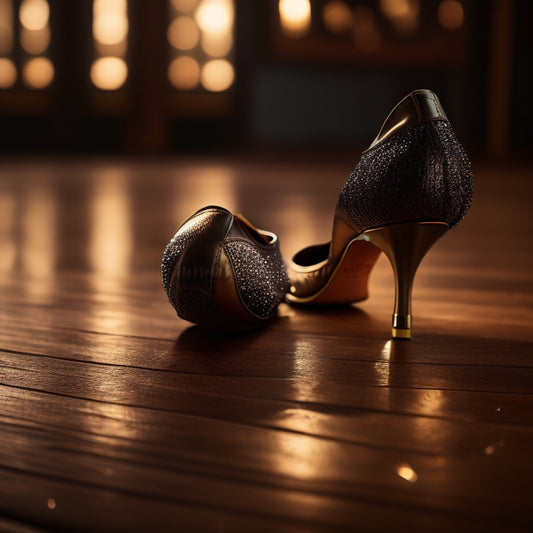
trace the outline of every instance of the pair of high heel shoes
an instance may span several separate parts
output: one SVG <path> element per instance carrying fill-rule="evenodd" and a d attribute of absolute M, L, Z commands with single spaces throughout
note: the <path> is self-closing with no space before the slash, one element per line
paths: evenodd
<path fill-rule="evenodd" d="M 392 323 L 392 338 L 407 339 L 411 337 L 411 291 L 417 267 L 431 246 L 448 230 L 461 220 L 469 208 L 472 197 L 472 174 L 468 157 L 458 141 L 436 95 L 428 90 L 417 90 L 408 95 L 393 108 L 370 147 L 366 150 L 339 194 L 330 243 L 305 248 L 296 254 L 288 265 L 284 263 L 275 234 L 255 227 L 241 215 L 235 215 L 220 207 L 212 206 L 199 210 L 180 227 L 166 248 L 162 263 L 163 284 L 170 302 L 181 318 L 205 326 L 218 329 L 243 329 L 261 325 L 270 319 L 283 299 L 293 304 L 349 304 L 367 299 L 369 275 L 382 250 L 388 257 L 395 275 L 395 302 Z"/>

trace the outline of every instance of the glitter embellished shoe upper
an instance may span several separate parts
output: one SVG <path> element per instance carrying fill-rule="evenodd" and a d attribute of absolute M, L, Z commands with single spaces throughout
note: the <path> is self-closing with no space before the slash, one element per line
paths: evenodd
<path fill-rule="evenodd" d="M 286 298 L 293 303 L 333 304 L 357 302 L 366 298 L 368 277 L 382 249 L 391 262 L 396 278 L 396 297 L 395 316 L 406 315 L 393 325 L 393 336 L 410 336 L 410 298 L 412 282 L 418 264 L 431 245 L 447 229 L 457 224 L 468 210 L 472 197 L 472 174 L 468 157 L 458 141 L 436 95 L 428 90 L 417 90 L 405 97 L 390 113 L 373 143 L 363 154 L 339 195 L 335 215 L 332 239 L 330 243 L 309 247 L 296 254 L 288 267 L 291 286 Z"/>
<path fill-rule="evenodd" d="M 161 265 L 163 286 L 171 304 L 182 319 L 215 329 L 244 329 L 259 326 L 273 316 L 287 289 L 288 281 L 284 263 L 279 250 L 279 242 L 275 234 L 256 228 L 241 215 L 234 215 L 225 209 L 217 206 L 209 206 L 198 211 L 182 224 L 165 249 Z"/>

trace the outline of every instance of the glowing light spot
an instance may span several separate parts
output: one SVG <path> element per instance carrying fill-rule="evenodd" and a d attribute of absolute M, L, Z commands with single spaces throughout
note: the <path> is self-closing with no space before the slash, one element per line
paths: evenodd
<path fill-rule="evenodd" d="M 418 475 L 416 473 L 409 464 L 404 463 L 397 465 L 396 470 L 397 474 L 402 478 L 411 483 L 416 483 L 418 479 Z"/>
<path fill-rule="evenodd" d="M 181 16 L 173 20 L 168 29 L 167 36 L 170 43 L 178 50 L 189 50 L 195 47 L 199 41 L 200 33 L 198 27 L 192 18 L 187 16 Z"/>
<path fill-rule="evenodd" d="M 49 6 L 47 0 L 23 0 L 23 1 L 20 7 L 19 16 L 21 24 L 26 28 L 30 30 L 39 30 L 43 28 L 48 24 L 49 16 Z"/>
<path fill-rule="evenodd" d="M 418 17 L 420 10 L 420 0 L 380 0 L 380 6 L 383 14 L 389 18 L 397 31 L 404 34 L 411 33 L 415 30 L 418 24 Z"/>
<path fill-rule="evenodd" d="M 47 26 L 39 30 L 29 30 L 26 28 L 22 28 L 20 35 L 20 41 L 22 46 L 27 53 L 34 55 L 36 55 L 44 53 L 48 47 L 50 42 L 50 30 Z"/>
<path fill-rule="evenodd" d="M 443 0 L 438 7 L 438 18 L 440 23 L 445 29 L 452 30 L 457 30 L 463 25 L 464 19 L 464 12 L 463 7 L 459 1 L 455 0 Z"/>
<path fill-rule="evenodd" d="M 406 16 L 409 12 L 409 0 L 380 0 L 380 6 L 383 13 L 387 16 L 391 18 L 400 18 Z"/>
<path fill-rule="evenodd" d="M 51 498 L 50 497 L 47 501 L 47 506 L 50 510 L 54 510 L 56 507 L 56 503 L 55 499 Z"/>
<path fill-rule="evenodd" d="M 126 81 L 128 73 L 128 67 L 123 59 L 116 57 L 103 57 L 94 61 L 91 67 L 90 73 L 90 77 L 94 85 L 99 88 L 105 90 L 115 90 L 121 87 Z"/>
<path fill-rule="evenodd" d="M 38 89 L 43 89 L 50 85 L 54 77 L 54 68 L 52 63 L 48 58 L 42 57 L 38 57 L 28 60 L 22 69 L 22 77 L 26 85 L 31 88 Z"/>
<path fill-rule="evenodd" d="M 4 58 L 0 58 L 0 89 L 6 89 L 12 87 L 15 83 L 17 79 L 17 73 L 16 68 L 14 64 L 10 59 Z"/>
<path fill-rule="evenodd" d="M 324 24 L 330 32 L 338 34 L 345 33 L 351 29 L 353 21 L 352 11 L 345 2 L 338 0 L 332 0 L 324 6 L 322 13 Z"/>
<path fill-rule="evenodd" d="M 232 28 L 234 15 L 232 3 L 228 0 L 203 0 L 196 12 L 196 20 L 201 30 L 212 35 L 215 34 L 224 34 L 230 32 Z"/>
<path fill-rule="evenodd" d="M 491 455 L 496 451 L 497 447 L 496 445 L 489 445 L 485 447 L 484 451 L 485 455 Z"/>
<path fill-rule="evenodd" d="M 233 39 L 231 33 L 229 33 L 222 35 L 212 35 L 204 33 L 201 40 L 201 46 L 205 53 L 213 57 L 222 57 L 228 54 L 233 46 Z"/>
<path fill-rule="evenodd" d="M 499 448 L 503 448 L 505 445 L 505 441 L 503 440 L 498 441 L 498 442 L 488 445 L 484 448 L 484 454 L 487 455 L 491 455 L 496 452 Z"/>
<path fill-rule="evenodd" d="M 311 25 L 311 8 L 309 0 L 279 0 L 279 11 L 282 28 L 287 34 L 295 37 L 304 35 L 309 29 Z"/>
<path fill-rule="evenodd" d="M 207 62 L 202 68 L 201 77 L 202 84 L 208 91 L 219 92 L 227 90 L 233 83 L 235 74 L 233 66 L 226 60 L 222 59 L 215 59 Z"/>
<path fill-rule="evenodd" d="M 93 23 L 92 30 L 95 40 L 103 44 L 110 45 L 116 44 L 121 42 L 126 38 L 128 31 L 128 27 L 127 4 L 125 0 L 95 0 L 93 6 Z"/>
<path fill-rule="evenodd" d="M 175 59 L 170 63 L 168 71 L 168 76 L 171 83 L 177 88 L 181 90 L 190 90 L 195 88 L 200 82 L 200 67 L 197 61 L 191 57 L 187 56 L 183 56 Z"/>

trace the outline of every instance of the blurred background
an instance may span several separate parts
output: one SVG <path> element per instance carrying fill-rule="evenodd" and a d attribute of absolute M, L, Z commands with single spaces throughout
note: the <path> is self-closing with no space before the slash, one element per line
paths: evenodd
<path fill-rule="evenodd" d="M 393 104 L 414 88 L 429 88 L 437 92 L 463 144 L 480 153 L 498 156 L 530 152 L 533 141 L 528 126 L 533 120 L 533 106 L 528 84 L 531 68 L 533 2 L 524 0 L 159 0 L 0 0 L 0 151 L 62 153 L 99 152 L 168 154 L 191 150 L 209 151 L 289 147 L 367 147 Z"/>

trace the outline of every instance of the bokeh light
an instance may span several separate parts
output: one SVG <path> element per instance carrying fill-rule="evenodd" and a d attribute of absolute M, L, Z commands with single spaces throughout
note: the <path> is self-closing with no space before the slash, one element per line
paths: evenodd
<path fill-rule="evenodd" d="M 324 25 L 331 33 L 341 34 L 351 30 L 353 23 L 353 18 L 351 9 L 344 1 L 338 0 L 332 0 L 323 6 L 322 14 Z"/>
<path fill-rule="evenodd" d="M 170 64 L 168 70 L 168 76 L 170 81 L 177 89 L 184 90 L 191 90 L 197 87 L 200 81 L 200 66 L 197 60 L 188 56 L 182 56 L 174 59 Z"/>
<path fill-rule="evenodd" d="M 54 76 L 54 67 L 51 61 L 45 57 L 37 57 L 28 60 L 24 65 L 22 71 L 22 78 L 27 86 L 34 89 L 42 89 L 47 87 L 52 83 Z"/>
<path fill-rule="evenodd" d="M 93 25 L 92 30 L 95 40 L 103 44 L 111 45 L 122 42 L 127 37 L 129 22 L 128 24 L 127 5 L 126 0 L 94 0 L 93 9 Z"/>
<path fill-rule="evenodd" d="M 100 89 L 105 90 L 116 90 L 123 86 L 128 76 L 128 68 L 126 62 L 121 58 L 108 56 L 96 59 L 91 66 L 90 77 L 94 85 Z"/>
<path fill-rule="evenodd" d="M 399 33 L 406 34 L 414 32 L 418 25 L 418 19 L 421 7 L 419 0 L 380 0 L 380 7 L 383 14 L 388 17 L 391 23 Z"/>
<path fill-rule="evenodd" d="M 284 31 L 291 36 L 298 37 L 307 33 L 311 25 L 311 8 L 309 0 L 279 0 L 279 11 L 281 24 Z"/>
<path fill-rule="evenodd" d="M 30 30 L 37 31 L 47 26 L 49 17 L 49 6 L 47 0 L 23 0 L 20 6 L 19 16 L 22 26 Z"/>
<path fill-rule="evenodd" d="M 222 59 L 216 59 L 209 61 L 202 67 L 201 78 L 202 84 L 208 91 L 219 92 L 227 90 L 233 83 L 235 75 L 233 67 L 229 61 Z"/>
<path fill-rule="evenodd" d="M 225 34 L 230 32 L 232 28 L 234 15 L 232 2 L 228 0 L 203 0 L 196 12 L 196 20 L 199 26 L 202 31 L 211 35 L 221 34 Z"/>
<path fill-rule="evenodd" d="M 189 50 L 195 47 L 199 41 L 200 37 L 200 32 L 194 20 L 188 16 L 180 16 L 172 21 L 168 29 L 167 36 L 170 43 L 178 50 Z"/>
<path fill-rule="evenodd" d="M 438 7 L 438 18 L 440 23 L 445 29 L 452 30 L 457 30 L 463 25 L 464 19 L 464 12 L 462 4 L 456 0 L 443 0 Z"/>

